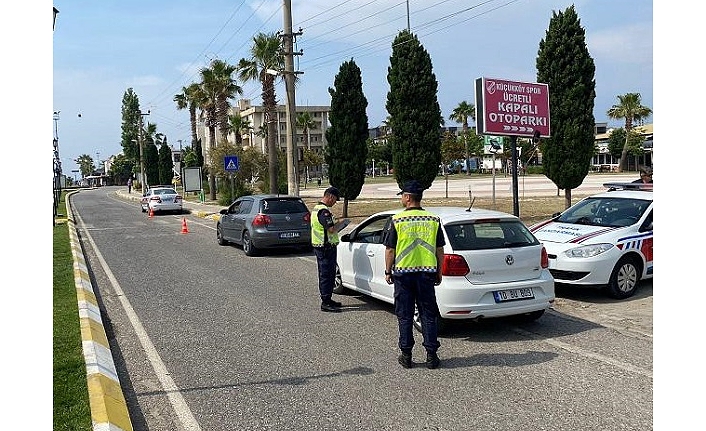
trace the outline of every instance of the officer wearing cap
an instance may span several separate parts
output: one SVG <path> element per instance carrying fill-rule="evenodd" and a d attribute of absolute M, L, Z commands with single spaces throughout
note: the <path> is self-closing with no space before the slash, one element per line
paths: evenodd
<path fill-rule="evenodd" d="M 321 310 L 325 312 L 339 312 L 342 304 L 331 299 L 335 282 L 335 272 L 337 252 L 337 246 L 339 242 L 338 233 L 340 227 L 331 211 L 331 207 L 340 199 L 340 191 L 335 187 L 328 187 L 324 192 L 323 199 L 313 208 L 311 220 L 311 238 L 313 249 L 317 259 L 319 289 L 321 300 Z"/>
<path fill-rule="evenodd" d="M 413 325 L 415 302 L 419 310 L 423 337 L 423 345 L 426 350 L 426 366 L 430 369 L 438 368 L 440 361 L 436 352 L 440 346 L 438 339 L 437 317 L 439 313 L 435 295 L 435 285 L 441 284 L 441 267 L 445 242 L 439 217 L 421 207 L 423 188 L 417 180 L 404 182 L 400 196 L 405 210 L 392 216 L 386 227 L 383 243 L 386 247 L 385 256 L 385 279 L 388 284 L 394 284 L 394 308 L 398 320 L 399 334 L 398 345 L 401 353 L 397 360 L 403 368 L 412 368 L 412 349 L 414 345 Z"/>

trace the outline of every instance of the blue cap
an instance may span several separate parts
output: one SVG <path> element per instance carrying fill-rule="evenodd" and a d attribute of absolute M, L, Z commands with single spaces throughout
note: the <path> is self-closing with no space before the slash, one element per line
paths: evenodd
<path fill-rule="evenodd" d="M 417 180 L 410 180 L 405 182 L 401 191 L 396 195 L 400 195 L 404 193 L 416 194 L 417 195 L 422 195 L 424 189 L 421 185 Z"/>

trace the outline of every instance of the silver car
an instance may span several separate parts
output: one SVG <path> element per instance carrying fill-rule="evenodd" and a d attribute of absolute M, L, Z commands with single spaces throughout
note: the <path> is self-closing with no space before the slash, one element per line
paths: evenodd
<path fill-rule="evenodd" d="M 519 218 L 507 213 L 482 209 L 471 209 L 451 207 L 424 207 L 440 217 L 446 241 L 442 266 L 442 283 L 436 287 L 436 297 L 439 310 L 438 322 L 440 330 L 450 319 L 472 319 L 517 316 L 526 320 L 538 319 L 555 301 L 554 279 L 548 269 L 548 258 L 546 250 Z M 401 209 L 380 212 L 367 218 L 350 233 L 342 236 L 337 249 L 337 263 L 335 293 L 341 293 L 347 289 L 362 293 L 389 303 L 394 304 L 393 286 L 385 282 L 385 247 L 383 243 L 384 230 L 391 217 Z M 418 313 L 415 312 L 414 324 L 417 329 L 421 329 Z"/>
<path fill-rule="evenodd" d="M 262 249 L 274 249 L 295 247 L 307 251 L 311 251 L 311 235 L 310 212 L 301 197 L 264 194 L 260 195 L 243 196 L 234 201 L 229 207 L 220 211 L 220 218 L 217 224 L 217 240 L 219 245 L 226 245 L 230 243 L 241 245 L 246 255 L 251 256 L 257 255 Z"/>
<path fill-rule="evenodd" d="M 148 189 L 141 199 L 141 208 L 142 212 L 149 212 L 150 210 L 154 213 L 163 212 L 175 212 L 181 214 L 183 210 L 183 199 L 181 195 L 179 195 L 173 187 L 161 186 L 156 186 Z"/>

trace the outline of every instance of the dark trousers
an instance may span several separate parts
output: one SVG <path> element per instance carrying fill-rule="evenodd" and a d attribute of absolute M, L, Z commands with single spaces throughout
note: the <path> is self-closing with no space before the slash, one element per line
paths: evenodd
<path fill-rule="evenodd" d="M 318 271 L 319 289 L 322 302 L 326 302 L 331 300 L 332 295 L 335 282 L 335 273 L 337 253 L 337 248 L 334 246 L 327 246 L 323 247 L 314 247 L 314 252 L 316 256 L 317 260 Z"/>
<path fill-rule="evenodd" d="M 394 303 L 395 313 L 398 319 L 399 333 L 399 347 L 402 352 L 411 353 L 414 344 L 413 329 L 414 306 L 416 302 L 420 315 L 423 338 L 423 345 L 428 352 L 436 352 L 440 346 L 437 336 L 438 329 L 437 325 L 438 307 L 435 295 L 435 273 L 415 272 L 394 274 L 393 278 L 394 284 Z"/>

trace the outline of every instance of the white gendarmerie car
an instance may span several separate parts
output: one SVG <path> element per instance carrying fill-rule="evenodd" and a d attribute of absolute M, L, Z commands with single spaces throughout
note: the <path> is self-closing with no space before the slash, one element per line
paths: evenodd
<path fill-rule="evenodd" d="M 596 286 L 603 287 L 609 296 L 620 299 L 633 296 L 640 280 L 653 277 L 653 199 L 652 184 L 628 183 L 606 183 L 607 191 L 585 198 L 551 219 L 534 225 L 529 228 L 543 244 L 549 255 L 549 268 L 557 284 Z"/>
<path fill-rule="evenodd" d="M 555 300 L 554 281 L 547 268 L 548 262 L 546 251 L 521 220 L 513 215 L 497 211 L 451 207 L 424 207 L 440 217 L 446 242 L 442 267 L 442 282 L 435 289 L 439 312 L 439 330 L 450 319 L 473 319 L 514 316 L 530 321 L 540 318 Z M 367 218 L 350 232 L 341 236 L 337 251 L 335 294 L 348 289 L 394 304 L 394 286 L 385 282 L 385 246 L 383 242 L 384 229 L 391 217 L 403 209 L 379 212 Z M 418 314 L 415 310 L 414 324 L 417 329 L 421 328 Z"/>

